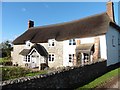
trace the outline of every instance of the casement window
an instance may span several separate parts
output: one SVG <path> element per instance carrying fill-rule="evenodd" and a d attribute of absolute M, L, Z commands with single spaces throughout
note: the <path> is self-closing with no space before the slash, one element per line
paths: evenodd
<path fill-rule="evenodd" d="M 118 45 L 120 45 L 120 39 L 118 39 Z"/>
<path fill-rule="evenodd" d="M 74 54 L 69 54 L 69 62 L 72 62 L 74 58 Z"/>
<path fill-rule="evenodd" d="M 30 41 L 28 41 L 30 40 L 26 41 L 26 46 L 29 47 L 30 47 Z"/>
<path fill-rule="evenodd" d="M 53 62 L 55 59 L 55 55 L 53 54 L 49 54 L 49 57 L 48 58 L 50 62 Z"/>
<path fill-rule="evenodd" d="M 75 39 L 70 39 L 69 41 L 69 45 L 76 45 Z"/>
<path fill-rule="evenodd" d="M 55 46 L 55 39 L 52 39 L 48 40 L 48 46 L 52 47 Z"/>
<path fill-rule="evenodd" d="M 112 46 L 115 47 L 115 36 L 112 36 Z"/>
<path fill-rule="evenodd" d="M 25 57 L 24 55 L 24 61 L 26 62 L 30 62 L 30 55 L 26 55 Z"/>

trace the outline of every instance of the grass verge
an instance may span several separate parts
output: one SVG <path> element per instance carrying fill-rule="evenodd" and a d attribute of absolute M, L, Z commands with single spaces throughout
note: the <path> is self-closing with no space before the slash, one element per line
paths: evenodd
<path fill-rule="evenodd" d="M 117 76 L 119 74 L 120 76 L 120 72 L 117 71 L 120 71 L 120 67 L 107 73 L 98 78 L 91 82 L 83 86 L 76 89 L 76 90 L 80 90 L 83 89 L 81 90 L 85 89 L 89 89 L 94 88 L 100 85 L 106 81 L 107 81 L 111 78 Z"/>
<path fill-rule="evenodd" d="M 47 70 L 41 70 L 43 71 L 36 72 L 32 72 L 25 75 L 26 76 L 33 76 L 41 74 L 46 74 L 47 72 Z"/>

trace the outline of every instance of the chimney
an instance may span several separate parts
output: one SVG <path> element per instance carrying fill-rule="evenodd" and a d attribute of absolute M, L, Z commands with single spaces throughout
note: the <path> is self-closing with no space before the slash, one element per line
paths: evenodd
<path fill-rule="evenodd" d="M 32 27 L 34 27 L 34 21 L 29 20 L 28 23 L 28 29 Z"/>
<path fill-rule="evenodd" d="M 81 44 L 81 40 L 77 40 L 76 43 L 77 47 L 78 46 Z"/>
<path fill-rule="evenodd" d="M 114 17 L 114 6 L 113 8 L 114 5 L 112 1 L 111 3 L 111 0 L 107 2 L 107 13 L 113 22 L 115 22 Z"/>

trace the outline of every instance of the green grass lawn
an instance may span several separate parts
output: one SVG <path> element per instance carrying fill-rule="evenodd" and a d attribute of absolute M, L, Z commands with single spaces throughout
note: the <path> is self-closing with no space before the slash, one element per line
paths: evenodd
<path fill-rule="evenodd" d="M 107 73 L 98 78 L 91 82 L 86 85 L 83 86 L 76 89 L 77 90 L 79 90 L 87 88 L 87 89 L 94 88 L 102 84 L 103 82 L 104 84 L 106 80 L 107 81 L 113 77 L 117 76 L 119 74 L 120 76 L 120 72 L 117 71 L 120 71 L 120 67 Z"/>
<path fill-rule="evenodd" d="M 42 70 L 38 72 L 32 72 L 25 75 L 26 76 L 33 76 L 41 74 L 46 74 L 47 72 L 47 70 Z"/>

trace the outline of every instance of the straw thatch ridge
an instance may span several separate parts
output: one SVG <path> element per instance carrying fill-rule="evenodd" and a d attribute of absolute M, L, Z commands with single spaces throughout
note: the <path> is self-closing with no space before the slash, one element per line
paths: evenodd
<path fill-rule="evenodd" d="M 63 23 L 50 25 L 37 27 L 32 27 L 30 28 L 24 33 L 13 41 L 13 44 L 23 44 L 26 42 L 24 41 L 30 40 L 30 42 L 35 43 L 47 43 L 48 41 L 48 39 L 53 39 L 53 38 L 58 41 L 68 40 L 74 38 L 80 38 L 96 36 L 105 34 L 108 30 L 109 25 L 113 26 L 114 27 L 119 30 L 120 30 L 120 27 L 113 22 L 111 20 L 106 12 L 104 13 L 98 14 L 96 15 L 81 19 L 74 21 Z"/>

